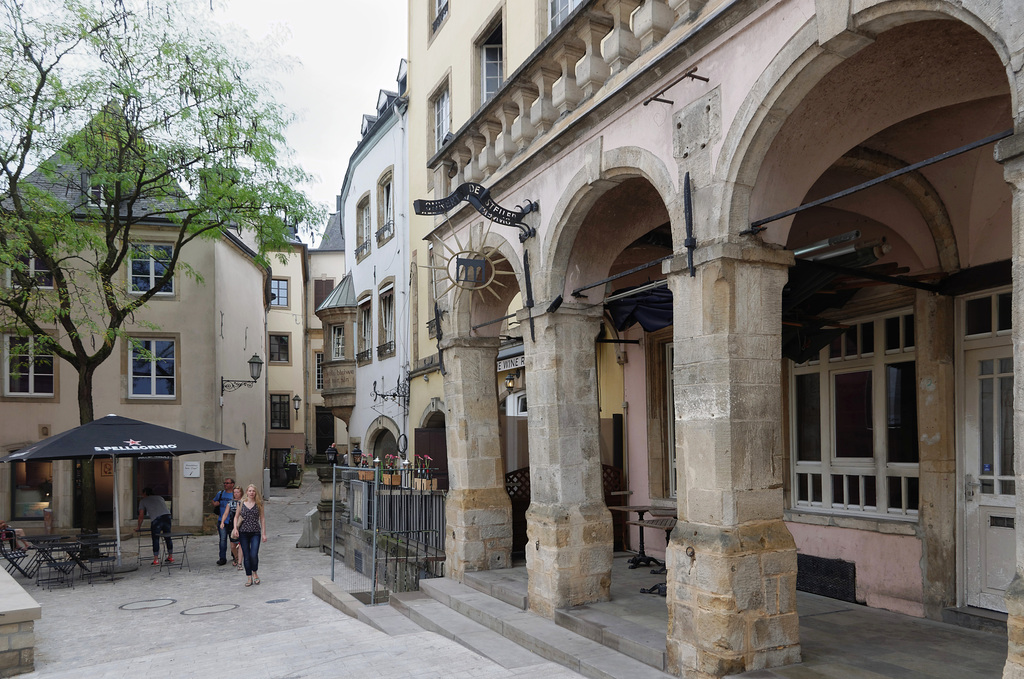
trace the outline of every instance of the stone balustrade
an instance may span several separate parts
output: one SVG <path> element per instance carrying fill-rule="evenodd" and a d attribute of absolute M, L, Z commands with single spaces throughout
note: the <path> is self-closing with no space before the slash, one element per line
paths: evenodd
<path fill-rule="evenodd" d="M 589 0 L 581 5 L 506 81 L 501 88 L 428 162 L 434 174 L 434 196 L 438 199 L 463 182 L 484 183 L 498 171 L 507 169 L 534 145 L 541 145 L 558 120 L 586 107 L 609 81 L 678 29 L 685 30 L 698 19 L 705 6 L 719 5 L 725 0 Z"/>

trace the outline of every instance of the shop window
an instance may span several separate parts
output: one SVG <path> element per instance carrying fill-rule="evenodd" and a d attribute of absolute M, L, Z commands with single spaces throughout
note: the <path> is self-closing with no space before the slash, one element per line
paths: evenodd
<path fill-rule="evenodd" d="M 28 461 L 28 462 L 10 462 L 12 485 L 12 501 L 11 514 L 12 520 L 43 519 L 44 511 L 51 507 L 52 493 L 52 462 L 44 462 Z"/>
<path fill-rule="evenodd" d="M 910 519 L 917 518 L 919 498 L 919 457 L 916 398 L 916 374 L 913 353 L 913 313 L 853 323 L 815 360 L 793 367 L 790 402 L 793 503 L 797 508 L 832 512 L 882 515 Z M 885 346 L 883 353 L 874 351 L 875 346 Z"/>

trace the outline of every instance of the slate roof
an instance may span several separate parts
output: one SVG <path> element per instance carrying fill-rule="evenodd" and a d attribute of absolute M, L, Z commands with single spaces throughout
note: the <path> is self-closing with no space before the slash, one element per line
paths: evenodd
<path fill-rule="evenodd" d="M 340 211 L 330 215 L 329 219 L 319 244 L 314 250 L 322 252 L 329 251 L 345 251 L 345 240 L 342 228 L 341 215 Z"/>

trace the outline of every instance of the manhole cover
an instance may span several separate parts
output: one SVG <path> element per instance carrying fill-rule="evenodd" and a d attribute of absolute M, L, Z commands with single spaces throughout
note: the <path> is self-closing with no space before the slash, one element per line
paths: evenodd
<path fill-rule="evenodd" d="M 119 608 L 123 610 L 141 610 L 162 607 L 176 603 L 176 600 L 172 599 L 157 599 L 155 600 L 149 600 L 134 602 L 122 605 Z"/>
<path fill-rule="evenodd" d="M 280 603 L 289 601 L 289 599 L 285 598 L 283 599 L 276 599 L 267 601 L 266 603 L 271 604 Z"/>
<path fill-rule="evenodd" d="M 212 605 L 199 607 L 188 609 L 181 611 L 181 615 L 201 615 L 231 611 L 239 606 L 232 604 L 217 604 Z"/>

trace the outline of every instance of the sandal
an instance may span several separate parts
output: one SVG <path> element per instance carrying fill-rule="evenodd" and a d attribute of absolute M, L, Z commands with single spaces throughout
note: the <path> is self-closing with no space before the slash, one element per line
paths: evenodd
<path fill-rule="evenodd" d="M 257 576 L 253 578 L 253 583 L 257 585 L 260 584 L 260 578 Z"/>
<path fill-rule="evenodd" d="M 253 578 L 252 580 L 251 576 L 245 584 L 246 587 L 249 587 L 253 585 Z"/>
<path fill-rule="evenodd" d="M 244 570 L 244 567 L 242 563 L 238 563 L 236 566 L 237 570 Z"/>

